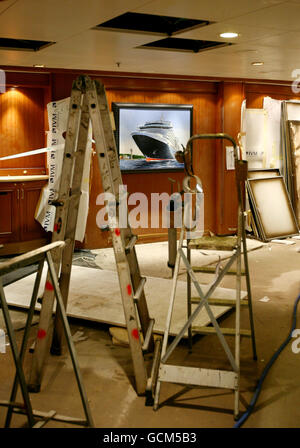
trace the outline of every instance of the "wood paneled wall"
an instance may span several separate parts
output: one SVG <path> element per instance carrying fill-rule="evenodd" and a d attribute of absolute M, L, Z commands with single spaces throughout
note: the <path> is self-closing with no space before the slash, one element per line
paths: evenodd
<path fill-rule="evenodd" d="M 7 83 L 5 93 L 0 94 L 0 152 L 1 156 L 5 156 L 17 154 L 45 146 L 46 140 L 46 136 L 45 132 L 48 128 L 47 119 L 46 106 L 50 99 L 50 92 L 49 75 L 36 75 L 28 73 L 13 73 L 9 72 L 6 79 Z M 46 158 L 44 153 L 32 156 L 0 161 L 0 175 L 46 174 Z"/>
<path fill-rule="evenodd" d="M 300 94 L 294 94 L 290 86 L 279 86 L 275 85 L 263 86 L 259 84 L 249 84 L 245 86 L 245 96 L 248 109 L 249 108 L 263 108 L 263 101 L 264 97 L 269 96 L 274 99 L 283 100 L 300 99 Z"/>
<path fill-rule="evenodd" d="M 193 134 L 203 133 L 226 132 L 236 139 L 240 128 L 240 111 L 242 100 L 246 98 L 248 107 L 262 107 L 263 97 L 268 95 L 274 98 L 281 99 L 299 98 L 288 85 L 246 80 L 212 79 L 208 81 L 194 77 L 179 78 L 170 76 L 148 75 L 98 72 L 89 74 L 94 78 L 101 79 L 105 85 L 109 104 L 116 102 L 184 104 L 194 104 L 193 121 Z M 40 147 L 45 144 L 45 131 L 47 127 L 46 104 L 52 100 L 58 100 L 69 96 L 73 81 L 82 71 L 48 70 L 48 73 L 31 73 L 22 68 L 9 72 L 7 77 L 9 86 L 19 85 L 18 94 L 11 90 L 0 96 L 0 154 L 4 155 Z M 195 172 L 203 181 L 205 196 L 205 228 L 220 234 L 231 234 L 236 226 L 236 207 L 235 172 L 226 170 L 226 143 L 203 140 L 194 144 L 194 164 Z M 169 177 L 181 182 L 183 178 L 183 172 L 169 173 L 158 172 L 143 174 L 123 174 L 123 181 L 128 187 L 129 193 L 144 192 L 150 200 L 151 193 L 170 192 Z M 100 207 L 96 203 L 96 199 L 102 188 L 96 158 L 92 159 L 92 178 L 88 222 L 84 247 L 89 248 L 106 247 L 109 243 L 107 234 L 96 227 L 96 217 Z M 45 157 L 41 155 L 0 163 L 0 173 L 5 174 L 10 170 L 10 174 L 16 174 L 15 170 L 28 170 L 28 174 L 45 168 Z M 167 229 L 160 228 L 156 229 L 146 228 L 136 229 L 142 243 L 166 238 Z"/>
<path fill-rule="evenodd" d="M 216 165 L 217 177 L 217 183 L 216 192 L 217 196 L 216 203 L 218 203 L 216 221 L 216 232 L 219 234 L 230 234 L 234 233 L 237 226 L 237 196 L 235 174 L 233 170 L 226 170 L 226 146 L 232 146 L 229 140 L 224 140 L 218 144 L 217 151 L 217 161 Z M 237 136 L 240 130 L 240 125 L 241 105 L 244 98 L 244 85 L 241 83 L 223 82 L 219 89 L 219 121 L 218 132 L 223 132 L 233 137 L 237 143 Z"/>

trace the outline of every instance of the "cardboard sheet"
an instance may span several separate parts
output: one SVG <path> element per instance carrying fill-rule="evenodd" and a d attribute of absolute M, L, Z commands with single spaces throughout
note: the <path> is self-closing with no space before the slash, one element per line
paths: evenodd
<path fill-rule="evenodd" d="M 116 272 L 83 267 L 73 266 L 72 270 L 69 297 L 67 309 L 67 316 L 124 327 L 125 323 L 124 314 L 120 293 L 118 277 Z M 163 334 L 170 298 L 172 281 L 167 279 L 147 277 L 145 289 L 150 316 L 155 318 L 154 332 Z M 28 309 L 36 273 L 5 287 L 5 293 L 8 304 Z M 186 299 L 186 282 L 178 281 L 176 298 L 170 334 L 174 335 L 178 333 L 186 321 L 187 304 Z M 218 287 L 214 293 L 214 297 L 224 299 L 235 299 L 236 290 Z M 211 321 L 203 308 L 194 322 L 196 326 L 207 326 Z M 216 318 L 230 310 L 229 306 L 211 307 Z M 46 278 L 46 269 L 44 269 L 39 295 L 42 296 Z M 193 296 L 198 296 L 193 286 L 192 292 Z M 242 292 L 242 299 L 247 296 L 247 292 Z M 207 291 L 207 284 L 202 288 Z M 40 304 L 37 304 L 36 309 L 40 309 Z"/>

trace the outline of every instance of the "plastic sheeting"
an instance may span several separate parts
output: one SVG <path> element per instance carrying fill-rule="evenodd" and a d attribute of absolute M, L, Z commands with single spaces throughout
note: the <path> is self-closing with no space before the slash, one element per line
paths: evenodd
<path fill-rule="evenodd" d="M 267 114 L 266 142 L 265 153 L 265 168 L 278 168 L 282 171 L 282 161 L 281 138 L 281 105 L 282 101 L 274 99 L 270 97 L 265 97 L 263 101 L 263 107 Z"/>
<path fill-rule="evenodd" d="M 248 168 L 267 168 L 266 163 L 267 123 L 267 112 L 263 109 L 246 109 L 246 101 L 244 101 L 242 105 L 241 118 L 241 141 L 244 152 L 243 156 L 248 162 Z"/>
<path fill-rule="evenodd" d="M 47 137 L 47 146 L 54 148 L 47 152 L 47 161 L 49 173 L 49 179 L 48 183 L 42 190 L 39 203 L 37 208 L 35 217 L 40 223 L 46 231 L 53 231 L 55 217 L 56 207 L 48 203 L 58 196 L 59 187 L 64 153 L 64 144 L 65 140 L 63 134 L 67 128 L 70 97 L 59 101 L 49 103 L 47 106 L 49 126 L 49 131 Z M 84 164 L 83 177 L 81 187 L 81 193 L 75 239 L 82 242 L 84 238 L 88 212 L 89 196 L 89 183 L 90 163 L 92 143 L 92 130 L 90 125 Z"/>

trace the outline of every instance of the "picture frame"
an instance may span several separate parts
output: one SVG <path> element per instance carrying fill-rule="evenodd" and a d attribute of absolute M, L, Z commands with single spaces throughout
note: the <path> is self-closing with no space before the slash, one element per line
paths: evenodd
<path fill-rule="evenodd" d="M 176 151 L 183 150 L 192 134 L 193 124 L 193 105 L 187 104 L 162 104 L 140 103 L 130 103 L 112 102 L 112 110 L 115 123 L 115 138 L 118 151 L 121 171 L 125 173 L 169 171 L 182 171 L 184 167 L 184 163 L 179 163 L 175 158 Z"/>
<path fill-rule="evenodd" d="M 271 168 L 269 169 L 249 169 L 248 172 L 248 179 L 259 178 L 274 177 L 281 176 L 279 168 Z"/>
<path fill-rule="evenodd" d="M 251 210 L 259 233 L 262 240 L 267 242 L 277 238 L 284 238 L 299 234 L 299 230 L 298 225 L 290 199 L 284 180 L 283 176 L 275 176 L 273 177 L 247 179 L 247 189 L 249 194 Z"/>

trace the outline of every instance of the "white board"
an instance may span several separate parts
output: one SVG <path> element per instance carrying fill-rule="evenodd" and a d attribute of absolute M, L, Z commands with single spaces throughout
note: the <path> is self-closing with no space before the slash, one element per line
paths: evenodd
<path fill-rule="evenodd" d="M 70 289 L 67 311 L 67 316 L 124 327 L 125 321 L 117 272 L 76 266 L 72 266 Z M 171 290 L 172 280 L 148 277 L 144 288 L 150 315 L 155 319 L 154 332 L 163 333 L 165 328 L 165 323 L 168 310 Z M 36 273 L 3 288 L 9 305 L 25 308 L 29 307 L 34 281 Z M 180 331 L 186 320 L 187 307 L 186 290 L 186 282 L 178 281 L 176 298 L 170 334 L 175 335 Z M 235 290 L 218 287 L 213 297 L 227 299 L 235 299 L 236 295 Z M 210 319 L 203 308 L 193 323 L 198 326 L 204 326 L 210 324 Z M 211 307 L 213 313 L 216 318 L 231 310 L 227 305 L 223 307 Z M 46 269 L 44 269 L 39 295 L 42 296 L 46 277 Z M 198 296 L 193 286 L 192 291 L 193 296 Z M 242 299 L 247 296 L 247 292 L 242 292 Z M 208 286 L 204 284 L 203 289 L 207 290 Z M 35 309 L 40 309 L 40 303 Z"/>

